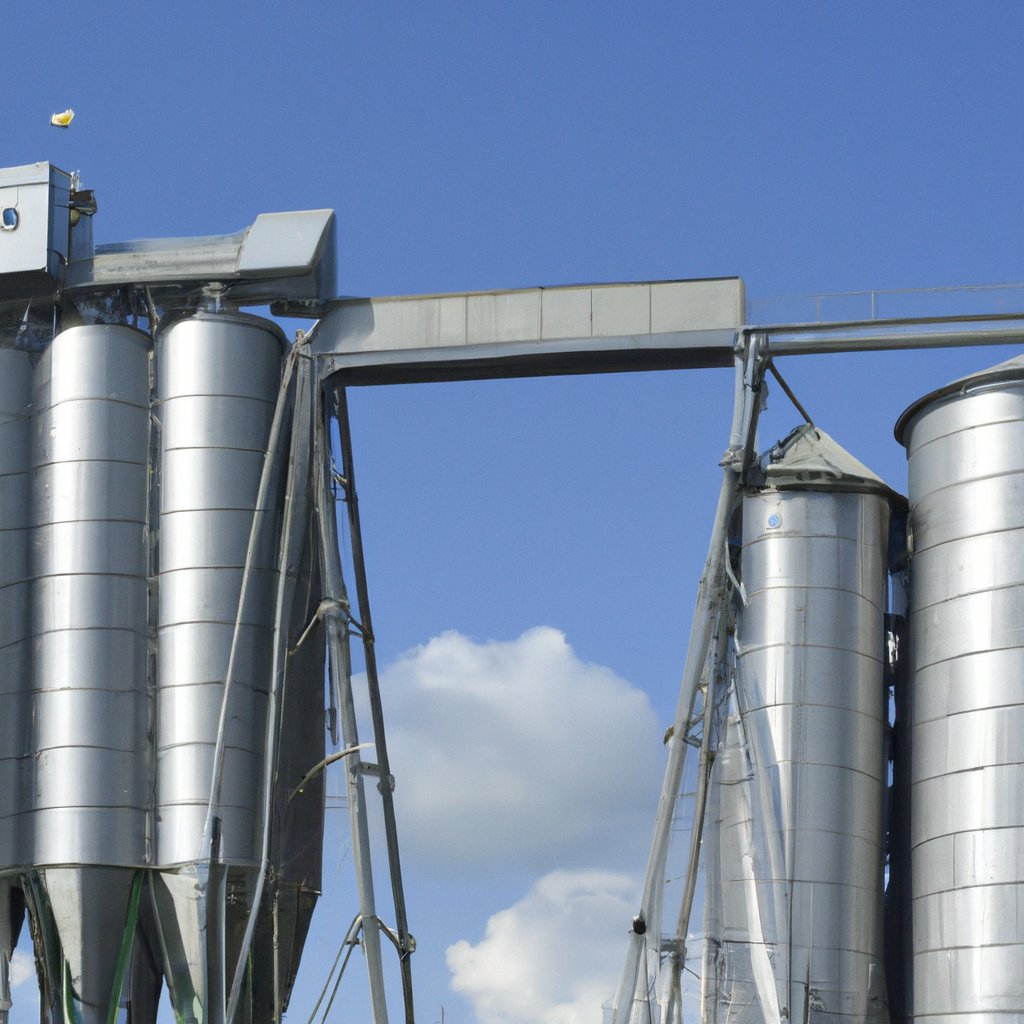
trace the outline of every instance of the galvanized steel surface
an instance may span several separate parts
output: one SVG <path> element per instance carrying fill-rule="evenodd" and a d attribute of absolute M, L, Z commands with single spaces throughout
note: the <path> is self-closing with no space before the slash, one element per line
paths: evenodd
<path fill-rule="evenodd" d="M 127 327 L 99 325 L 73 328 L 57 335 L 37 366 L 33 418 L 32 464 L 34 468 L 30 630 L 35 656 L 32 684 L 33 809 L 31 815 L 34 865 L 142 865 L 147 862 L 148 758 L 148 720 L 146 679 L 148 546 L 145 509 L 149 429 L 149 337 Z M 123 474 L 134 493 L 111 492 L 105 487 L 114 473 Z M 66 485 L 69 477 L 84 483 L 80 488 Z M 62 491 L 57 501 L 51 491 L 56 485 Z"/>
<path fill-rule="evenodd" d="M 32 513 L 31 494 L 31 437 L 32 369 L 28 353 L 8 349 L 0 350 L 0 867 L 31 863 L 32 853 L 26 813 L 30 810 L 30 781 L 27 775 L 31 750 L 29 723 L 31 665 L 28 617 Z"/>
<path fill-rule="evenodd" d="M 1024 662 L 1024 381 L 1020 369 L 1006 364 L 914 403 L 897 428 L 908 450 L 913 547 L 910 602 L 913 655 L 912 858 L 915 1017 L 926 1020 L 1006 1020 L 1006 1014 L 1024 1015 Z"/>
<path fill-rule="evenodd" d="M 882 650 L 889 506 L 881 494 L 766 489 L 743 498 L 743 544 L 740 569 L 745 597 L 737 613 L 735 682 L 716 765 L 706 836 L 707 879 L 705 1018 L 739 1024 L 780 1019 L 883 1022 L 887 1020 L 882 951 L 882 877 L 885 776 Z"/>
<path fill-rule="evenodd" d="M 199 856 L 211 793 L 215 750 L 230 653 L 237 623 L 238 653 L 230 686 L 224 766 L 217 814 L 221 819 L 221 855 L 226 862 L 255 864 L 259 858 L 256 832 L 271 659 L 275 570 L 275 515 L 263 516 L 242 601 L 242 584 L 267 441 L 281 379 L 282 336 L 268 322 L 247 316 L 198 315 L 172 324 L 157 336 L 158 417 L 161 423 L 160 464 L 160 555 L 157 693 L 157 862 L 162 866 L 187 863 Z M 280 496 L 275 493 L 267 512 L 275 513 Z"/>

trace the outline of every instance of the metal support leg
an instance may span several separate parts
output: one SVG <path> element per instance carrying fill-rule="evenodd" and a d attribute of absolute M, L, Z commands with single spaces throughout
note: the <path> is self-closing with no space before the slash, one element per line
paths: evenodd
<path fill-rule="evenodd" d="M 408 929 L 400 862 L 397 831 L 380 693 L 361 533 L 346 392 L 342 386 L 336 390 L 336 415 L 339 425 L 342 461 L 342 472 L 349 523 L 354 570 L 370 706 L 378 764 L 381 775 L 380 785 L 390 877 L 395 913 L 395 925 L 398 942 L 404 1007 L 406 1024 L 415 1024 L 412 991 L 411 958 L 415 945 Z"/>
<path fill-rule="evenodd" d="M 367 966 L 373 1024 L 388 1024 L 387 1004 L 384 990 L 380 930 L 376 912 L 365 788 L 359 753 L 359 738 L 351 682 L 351 669 L 347 623 L 336 611 L 325 616 L 330 684 L 338 707 L 343 744 L 355 751 L 346 762 L 346 780 L 354 863 L 357 881 L 363 948 Z M 315 460 L 321 471 L 320 485 L 317 489 L 317 515 L 320 531 L 325 598 L 334 601 L 339 608 L 347 606 L 347 597 L 341 568 L 329 441 L 329 412 L 321 407 L 315 442 Z"/>
<path fill-rule="evenodd" d="M 651 978 L 646 959 L 661 957 L 661 926 L 666 862 L 675 809 L 683 777 L 688 747 L 687 739 L 697 693 L 707 668 L 712 636 L 731 592 L 725 564 L 729 524 L 744 477 L 751 467 L 758 418 L 761 406 L 763 376 L 768 360 L 766 340 L 762 335 L 749 338 L 737 349 L 735 398 L 729 448 L 723 461 L 724 473 L 707 559 L 700 583 L 675 718 L 669 741 L 669 753 L 658 808 L 639 912 L 630 935 L 625 966 L 612 1005 L 610 1024 L 629 1024 L 649 1019 L 647 1009 L 656 999 L 657 975 Z"/>

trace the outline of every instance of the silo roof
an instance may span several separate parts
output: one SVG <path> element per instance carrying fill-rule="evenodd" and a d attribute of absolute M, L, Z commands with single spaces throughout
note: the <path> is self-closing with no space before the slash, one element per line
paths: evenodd
<path fill-rule="evenodd" d="M 822 430 L 811 424 L 802 424 L 767 452 L 761 461 L 767 484 L 778 489 L 838 490 L 877 493 L 899 507 L 906 507 L 906 498 L 893 489 Z"/>
<path fill-rule="evenodd" d="M 899 443 L 905 446 L 904 436 L 910 421 L 925 407 L 943 399 L 959 394 L 963 394 L 977 387 L 1004 382 L 1024 381 L 1024 355 L 1020 355 L 996 365 L 955 380 L 923 396 L 911 404 L 899 417 L 894 428 L 894 436 Z"/>

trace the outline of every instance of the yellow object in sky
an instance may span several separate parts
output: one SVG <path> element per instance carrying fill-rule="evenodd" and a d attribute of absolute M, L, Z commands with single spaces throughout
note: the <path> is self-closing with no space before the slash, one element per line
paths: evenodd
<path fill-rule="evenodd" d="M 74 110 L 69 108 L 60 113 L 55 113 L 51 116 L 50 123 L 51 125 L 65 128 L 69 126 L 74 116 Z"/>

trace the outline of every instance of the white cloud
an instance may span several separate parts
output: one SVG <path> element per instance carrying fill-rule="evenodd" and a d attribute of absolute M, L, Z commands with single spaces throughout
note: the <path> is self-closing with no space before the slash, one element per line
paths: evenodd
<path fill-rule="evenodd" d="M 513 863 L 536 870 L 596 864 L 634 867 L 646 850 L 664 757 L 658 726 L 646 695 L 604 667 L 580 661 L 559 630 L 538 626 L 512 642 L 479 642 L 450 631 L 401 656 L 382 672 L 392 770 L 397 778 L 396 801 L 403 841 L 419 859 L 429 858 L 452 867 Z"/>
<path fill-rule="evenodd" d="M 10 965 L 9 981 L 12 988 L 18 987 L 26 981 L 35 977 L 35 963 L 31 954 L 21 949 L 15 949 Z"/>
<path fill-rule="evenodd" d="M 464 939 L 447 948 L 447 962 L 452 975 L 452 988 L 471 1001 L 479 1024 L 585 1024 L 602 1020 L 601 1004 L 611 996 L 621 969 L 629 923 L 635 910 L 638 887 L 633 879 L 622 874 L 599 871 L 555 871 L 541 878 L 522 900 L 490 917 L 484 938 L 474 946 Z"/>

